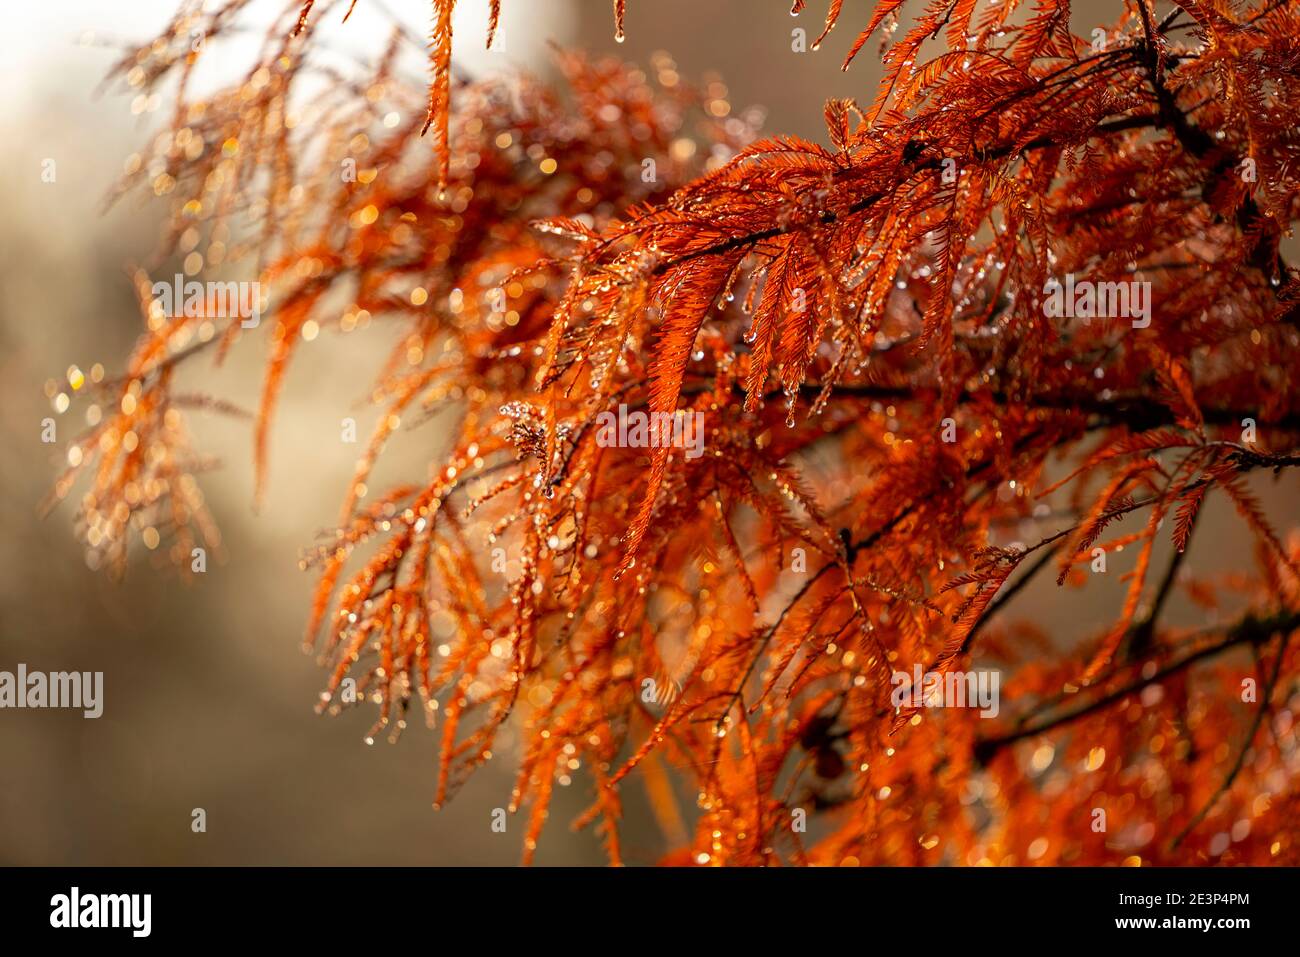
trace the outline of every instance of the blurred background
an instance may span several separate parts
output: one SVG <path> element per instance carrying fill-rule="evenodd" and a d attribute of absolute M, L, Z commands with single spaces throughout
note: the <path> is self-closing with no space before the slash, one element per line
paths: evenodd
<path fill-rule="evenodd" d="M 84 405 L 59 419 L 59 445 L 41 444 L 39 423 L 51 413 L 44 385 L 71 367 L 119 369 L 141 327 L 126 269 L 151 257 L 158 235 L 160 210 L 136 195 L 106 211 L 103 201 L 128 155 L 145 143 L 157 114 L 132 110 L 131 95 L 96 91 L 122 40 L 152 38 L 175 12 L 175 0 L 55 0 L 6 5 L 0 56 L 0 334 L 0 669 L 103 671 L 105 712 L 98 721 L 56 710 L 0 712 L 0 864 L 514 864 L 520 857 L 523 823 L 515 817 L 505 835 L 490 831 L 489 809 L 507 804 L 515 755 L 508 746 L 442 811 L 433 811 L 436 740 L 414 724 L 396 746 L 363 744 L 372 710 L 324 719 L 312 710 L 325 677 L 300 645 L 313 578 L 297 569 L 299 553 L 336 514 L 358 448 L 336 441 L 339 418 L 354 415 L 364 436 L 374 420 L 364 401 L 368 377 L 391 345 L 381 334 L 334 350 L 327 335 L 299 351 L 275 420 L 268 499 L 253 512 L 249 423 L 214 415 L 188 415 L 198 447 L 223 461 L 201 484 L 223 532 L 226 557 L 189 585 L 140 559 L 120 583 L 89 570 L 71 529 L 71 502 L 43 520 L 37 515 Z M 829 96 L 871 99 L 878 75 L 874 41 L 846 74 L 839 63 L 867 16 L 868 3 L 854 5 L 820 51 L 791 52 L 791 29 L 820 33 L 823 2 L 792 21 L 789 0 L 630 0 L 624 44 L 614 42 L 611 4 L 603 0 L 507 0 L 503 5 L 504 54 L 482 52 L 487 0 L 460 0 L 456 26 L 456 67 L 476 76 L 505 66 L 549 74 L 548 42 L 648 63 L 655 50 L 668 51 L 686 78 L 722 77 L 735 107 L 763 106 L 769 130 L 825 140 L 821 105 Z M 1046 626 L 1069 621 L 1072 634 L 1117 607 L 1121 584 L 1117 573 L 1087 592 L 1027 591 L 1015 609 Z M 567 822 L 589 803 L 589 781 L 560 790 L 536 858 L 542 865 L 600 864 L 604 857 L 593 834 L 569 832 Z M 349 23 L 328 26 L 329 43 L 364 54 L 376 53 L 387 36 L 389 8 L 423 35 L 428 2 L 360 0 Z M 191 388 L 251 407 L 260 388 L 262 349 L 244 347 L 219 370 L 203 360 Z M 1216 544 L 1188 560 L 1197 571 L 1232 568 L 1249 554 L 1240 525 L 1213 499 L 1202 519 L 1202 537 Z M 639 783 L 625 787 L 624 853 L 630 863 L 652 863 L 666 850 Z M 427 428 L 395 452 L 384 476 L 421 476 L 439 441 Z M 1260 489 L 1280 527 L 1296 523 L 1296 497 L 1273 485 Z M 260 30 L 284 0 L 254 3 L 247 20 Z M 206 810 L 207 833 L 190 831 L 194 808 Z M 56 160 L 56 182 L 41 181 L 47 159 Z M 1177 608 L 1173 620 L 1195 620 L 1192 610 Z"/>

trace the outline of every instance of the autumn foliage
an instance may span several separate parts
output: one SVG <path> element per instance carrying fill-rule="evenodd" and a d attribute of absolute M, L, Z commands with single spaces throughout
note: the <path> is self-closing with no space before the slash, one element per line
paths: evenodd
<path fill-rule="evenodd" d="M 337 709 L 348 677 L 379 712 L 373 734 L 396 736 L 412 712 L 435 730 L 439 805 L 490 757 L 518 767 L 511 805 L 527 818 L 524 858 L 532 858 L 555 786 L 583 787 L 613 863 L 626 789 L 644 786 L 673 851 L 666 861 L 717 864 L 1300 863 L 1295 712 L 1300 705 L 1300 522 L 1266 512 L 1257 495 L 1300 463 L 1300 275 L 1281 251 L 1300 210 L 1300 6 L 1274 0 L 1128 0 L 1116 22 L 1093 24 L 1066 0 L 877 2 L 849 57 L 879 40 L 886 69 L 874 101 L 826 103 L 827 145 L 759 132 L 711 92 L 694 89 L 665 56 L 644 68 L 562 52 L 560 89 L 526 78 L 475 84 L 452 72 L 451 0 L 432 3 L 429 87 L 413 89 L 393 66 L 412 39 L 398 27 L 368 76 L 335 76 L 313 58 L 315 26 L 351 4 L 292 2 L 264 39 L 256 67 L 217 94 L 192 97 L 186 81 L 197 59 L 252 39 L 230 29 L 247 1 L 187 2 L 158 40 L 128 52 L 117 73 L 132 89 L 171 95 L 171 121 L 121 187 L 153 191 L 174 213 L 163 251 L 245 264 L 271 290 L 269 320 L 253 331 L 228 318 L 161 314 L 137 274 L 146 331 L 121 378 L 105 380 L 113 412 L 79 440 L 60 497 L 88 475 L 77 518 L 95 562 L 122 570 L 135 537 L 151 533 L 186 567 L 191 544 L 217 541 L 198 489 L 173 369 L 260 340 L 268 358 L 252 443 L 259 488 L 274 454 L 266 440 L 287 366 L 316 327 L 319 349 L 355 336 L 386 336 L 392 359 L 355 388 L 382 408 L 330 537 L 304 559 L 320 580 L 306 635 L 329 670 L 321 708 Z M 1002 712 L 895 706 L 895 672 L 1001 669 Z M 597 442 L 597 415 L 618 408 L 703 415 L 706 454 Z M 1126 592 L 1101 625 L 1017 617 L 1015 599 L 1027 587 L 1096 588 L 1098 553 Z M 1150 322 L 1048 315 L 1044 293 L 1067 276 L 1094 283 L 1150 283 Z M 1255 544 L 1250 563 L 1227 577 L 1189 575 L 1200 511 L 1212 497 L 1231 503 Z M 450 435 L 422 426 L 431 470 L 399 487 L 370 489 L 371 470 L 391 436 L 454 409 Z M 506 721 L 521 729 L 518 752 L 491 753 Z M 1197 627 L 1169 624 L 1171 603 L 1202 609 Z M 825 30 L 850 18 L 831 0 Z"/>

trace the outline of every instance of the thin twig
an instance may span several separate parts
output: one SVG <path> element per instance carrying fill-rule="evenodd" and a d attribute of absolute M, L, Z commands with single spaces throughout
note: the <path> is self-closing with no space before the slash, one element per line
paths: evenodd
<path fill-rule="evenodd" d="M 1283 631 L 1271 674 L 1261 695 L 1259 705 L 1249 730 L 1242 743 L 1233 766 L 1218 789 L 1171 842 L 1170 849 L 1175 850 L 1189 834 L 1194 829 L 1202 822 L 1219 800 L 1229 789 L 1244 765 L 1245 758 L 1265 716 L 1270 711 L 1270 700 L 1278 678 L 1290 635 L 1289 631 Z"/>
<path fill-rule="evenodd" d="M 1200 661 L 1242 644 L 1263 642 L 1279 631 L 1288 633 L 1300 626 L 1300 610 L 1277 614 L 1263 619 L 1248 614 L 1230 628 L 1224 641 L 1201 648 L 1159 669 L 1149 676 L 1108 693 L 1086 704 L 1041 722 L 1000 736 L 982 739 L 976 744 L 976 752 L 984 763 L 998 750 L 1024 739 L 1042 734 L 1091 714 Z"/>

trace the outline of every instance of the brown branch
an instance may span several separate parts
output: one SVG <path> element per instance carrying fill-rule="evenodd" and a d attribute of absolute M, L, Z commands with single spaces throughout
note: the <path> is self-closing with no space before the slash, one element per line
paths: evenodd
<path fill-rule="evenodd" d="M 1229 789 L 1244 765 L 1245 757 L 1258 732 L 1263 719 L 1270 709 L 1270 700 L 1277 683 L 1289 638 L 1289 632 L 1284 631 L 1279 644 L 1271 675 L 1269 676 L 1249 731 L 1243 740 L 1235 762 L 1224 780 L 1211 797 L 1184 827 L 1171 843 L 1170 849 L 1175 850 L 1191 832 L 1202 822 L 1219 800 Z"/>
<path fill-rule="evenodd" d="M 1009 405 L 1063 411 L 1078 411 L 1101 416 L 1110 423 L 1129 425 L 1135 432 L 1176 423 L 1176 415 L 1162 403 L 1137 396 L 1120 396 L 1111 400 L 1104 400 L 1094 394 L 1082 393 L 1012 397 L 1003 392 L 975 393 L 963 389 L 954 400 L 959 405 L 980 401 L 990 401 L 998 405 Z M 835 385 L 834 392 L 843 396 L 887 400 L 909 400 L 924 390 L 919 387 L 898 387 L 869 384 L 865 385 Z M 1243 418 L 1256 416 L 1256 412 L 1211 406 L 1202 410 L 1204 421 L 1211 425 L 1239 426 Z M 1267 424 L 1288 430 L 1300 430 L 1300 414 L 1289 414 Z M 806 397 L 817 396 L 823 387 L 815 383 L 805 383 L 799 388 Z M 778 399 L 785 393 L 775 390 L 763 396 L 767 400 Z"/>
<path fill-rule="evenodd" d="M 1040 722 L 1003 735 L 982 739 L 977 742 L 975 749 L 977 760 L 985 764 L 998 750 L 1024 739 L 1039 735 L 1092 714 L 1152 684 L 1160 681 L 1204 659 L 1215 656 L 1231 648 L 1244 644 L 1259 644 L 1266 641 L 1279 631 L 1286 633 L 1300 627 L 1300 609 L 1261 618 L 1248 614 L 1228 629 L 1225 640 L 1199 649 L 1159 669 L 1150 676 L 1107 693 L 1086 704 Z"/>
<path fill-rule="evenodd" d="M 651 271 L 652 275 L 659 275 L 672 268 L 700 257 L 720 255 L 786 234 L 798 227 L 792 225 L 773 227 L 729 238 L 656 264 Z M 1125 117 L 1112 122 L 1096 126 L 1089 135 L 1108 135 L 1115 132 L 1154 126 L 1160 117 L 1147 115 Z M 1044 136 L 1028 142 L 1018 149 L 1012 144 L 981 153 L 981 160 L 1004 159 L 1015 154 L 1057 145 L 1060 137 Z M 821 224 L 827 225 L 864 211 L 895 190 L 877 191 L 853 203 L 841 214 L 826 212 L 820 216 Z M 912 166 L 911 173 L 927 170 L 937 170 L 941 167 L 937 158 Z"/>

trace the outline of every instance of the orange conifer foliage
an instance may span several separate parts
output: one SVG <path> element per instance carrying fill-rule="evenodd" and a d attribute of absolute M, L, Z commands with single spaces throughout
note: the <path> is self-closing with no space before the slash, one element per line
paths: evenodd
<path fill-rule="evenodd" d="M 1280 252 L 1300 209 L 1296 4 L 1179 2 L 1162 16 L 1135 0 L 1098 43 L 1074 35 L 1067 0 L 1041 0 L 1027 17 L 1015 5 L 935 0 L 908 26 L 899 0 L 881 0 L 849 57 L 881 34 L 887 71 L 874 103 L 827 103 L 828 147 L 783 135 L 760 140 L 740 118 L 714 119 L 700 95 L 618 63 L 560 55 L 567 88 L 450 83 L 450 1 L 435 0 L 429 109 L 391 68 L 405 39 L 399 30 L 368 81 L 333 85 L 304 109 L 291 97 L 312 69 L 312 26 L 336 4 L 292 4 L 244 81 L 203 101 L 179 94 L 173 126 L 134 176 L 174 205 L 176 227 L 255 258 L 274 293 L 267 376 L 255 433 L 259 475 L 278 389 L 308 320 L 341 335 L 380 317 L 399 334 L 372 391 L 385 412 L 346 494 L 337 536 L 306 560 L 321 576 L 307 636 L 331 666 L 323 708 L 351 676 L 380 711 L 374 734 L 400 732 L 412 704 L 439 733 L 439 804 L 484 760 L 507 719 L 524 729 L 512 809 L 527 810 L 526 860 L 533 855 L 554 785 L 586 772 L 594 824 L 618 863 L 622 792 L 640 771 L 664 822 L 693 818 L 693 833 L 671 859 L 720 864 L 1300 862 L 1296 809 L 1300 537 L 1259 505 L 1254 478 L 1300 466 L 1300 276 Z M 81 469 L 99 463 L 92 508 L 112 517 L 114 540 L 151 522 L 160 498 L 130 496 L 117 445 L 130 430 L 165 499 L 192 487 L 174 479 L 167 375 L 175 362 L 242 335 L 199 316 L 152 323 L 122 388 L 141 398 L 84 443 Z M 1017 621 L 1013 599 L 1055 570 L 1062 588 L 1087 588 L 1099 550 L 1117 563 L 1135 553 L 1124 600 L 1101 630 Z M 456 409 L 454 436 L 428 481 L 363 495 L 373 463 L 401 421 L 442 406 Z M 1211 495 L 1231 501 L 1258 544 L 1252 567 L 1224 579 L 1187 576 L 1199 510 Z M 977 665 L 1004 675 L 1001 714 L 897 704 L 898 673 L 960 674 Z M 193 64 L 183 45 L 195 27 L 214 38 L 244 3 L 232 0 L 210 13 L 188 3 L 164 36 L 123 61 L 127 81 L 146 90 Z M 601 415 L 622 408 L 703 422 L 703 455 L 664 444 L 625 449 L 601 440 Z M 1048 307 L 1054 290 L 1073 280 L 1149 293 L 1147 314 L 1088 318 Z M 1203 627 L 1174 627 L 1163 615 L 1177 590 L 1208 609 Z M 696 811 L 677 807 L 665 767 L 698 795 Z M 413 119 L 383 132 L 375 119 L 390 107 Z M 183 499 L 172 507 L 178 527 L 202 513 Z M 251 208 L 259 229 L 236 241 L 240 214 Z"/>

